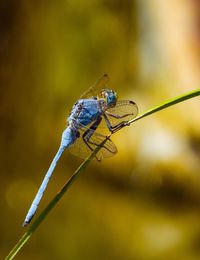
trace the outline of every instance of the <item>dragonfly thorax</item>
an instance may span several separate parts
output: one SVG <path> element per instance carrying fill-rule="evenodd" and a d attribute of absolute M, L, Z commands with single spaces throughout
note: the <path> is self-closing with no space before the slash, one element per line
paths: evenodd
<path fill-rule="evenodd" d="M 117 93 L 115 91 L 107 89 L 103 89 L 100 93 L 99 97 L 104 100 L 104 106 L 107 108 L 114 107 L 116 105 L 117 99 Z"/>

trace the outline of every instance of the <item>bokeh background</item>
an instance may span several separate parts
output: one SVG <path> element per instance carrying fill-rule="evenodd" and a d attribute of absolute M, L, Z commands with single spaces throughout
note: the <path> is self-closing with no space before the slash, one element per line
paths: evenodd
<path fill-rule="evenodd" d="M 117 90 L 119 98 L 134 100 L 142 112 L 168 99 L 200 87 L 200 1 L 182 0 L 167 1 L 153 0 L 92 0 L 27 1 L 1 0 L 0 5 L 0 154 L 1 161 L 0 187 L 0 258 L 4 257 L 24 232 L 21 226 L 28 208 L 59 145 L 61 134 L 66 125 L 66 118 L 73 104 L 84 90 L 97 80 L 104 73 L 108 73 L 110 77 L 109 87 Z M 75 260 L 92 259 L 151 259 L 200 259 L 200 123 L 199 116 L 200 100 L 198 97 L 138 121 L 112 137 L 119 151 L 114 158 L 92 163 L 47 218 L 15 259 L 56 259 L 60 260 L 69 259 Z M 52 178 L 38 211 L 44 207 L 79 165 L 82 161 L 66 152 L 60 162 Z"/>

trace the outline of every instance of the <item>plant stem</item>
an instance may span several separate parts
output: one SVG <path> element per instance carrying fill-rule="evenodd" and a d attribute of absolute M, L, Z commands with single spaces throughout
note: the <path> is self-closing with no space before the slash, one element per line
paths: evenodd
<path fill-rule="evenodd" d="M 29 239 L 33 233 L 41 223 L 46 217 L 48 214 L 63 196 L 68 189 L 70 188 L 73 183 L 78 177 L 80 174 L 87 166 L 104 144 L 107 140 L 109 136 L 101 143 L 101 145 L 94 150 L 91 154 L 79 167 L 64 185 L 61 189 L 53 198 L 47 206 L 36 219 L 33 223 L 13 248 L 5 259 L 6 260 L 10 260 L 14 258 L 15 256 Z"/>
<path fill-rule="evenodd" d="M 128 124 L 130 124 L 145 117 L 157 112 L 174 105 L 184 101 L 200 95 L 200 89 L 197 89 L 197 90 L 190 92 L 186 94 L 181 95 L 173 99 L 171 99 L 153 108 L 148 110 L 145 112 L 141 114 L 135 118 L 129 121 Z"/>
<path fill-rule="evenodd" d="M 186 94 L 181 95 L 173 99 L 171 99 L 157 106 L 150 109 L 145 112 L 138 115 L 138 116 L 131 120 L 123 123 L 118 129 L 117 128 L 113 134 L 117 132 L 123 128 L 127 126 L 129 126 L 136 121 L 137 121 L 152 114 L 160 111 L 164 109 L 179 103 L 184 101 L 195 97 L 200 95 L 200 89 L 197 89 L 197 90 L 190 92 Z"/>
<path fill-rule="evenodd" d="M 56 194 L 47 206 L 36 219 L 33 223 L 13 248 L 5 259 L 5 260 L 9 260 L 13 259 L 16 255 L 22 248 L 30 238 L 33 233 L 38 227 L 63 196 L 73 183 L 79 176 L 80 174 L 87 166 L 92 160 L 110 136 L 108 136 L 91 154 L 79 167 L 64 185 L 60 191 Z M 200 95 L 200 89 L 196 90 L 169 100 L 141 114 L 132 120 L 129 120 L 131 121 L 125 123 L 122 127 L 128 126 L 134 122 L 152 114 L 171 106 L 197 96 Z M 119 128 L 117 131 L 120 130 Z"/>

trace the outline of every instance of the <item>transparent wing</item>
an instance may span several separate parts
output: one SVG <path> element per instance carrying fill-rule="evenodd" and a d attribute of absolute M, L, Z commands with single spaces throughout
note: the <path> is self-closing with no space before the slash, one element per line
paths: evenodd
<path fill-rule="evenodd" d="M 123 121 L 128 121 L 136 117 L 138 113 L 138 108 L 135 102 L 128 100 L 119 100 L 121 101 L 117 101 L 116 106 L 108 109 L 105 112 L 105 113 L 109 120 L 112 126 L 114 126 L 118 124 Z"/>
<path fill-rule="evenodd" d="M 89 156 L 96 147 L 101 145 L 104 140 L 107 137 L 99 133 L 93 131 L 93 133 L 89 141 L 87 142 L 83 140 L 83 135 L 86 130 L 87 132 L 87 128 L 84 128 L 78 131 L 80 131 L 80 136 L 75 142 L 72 146 L 69 147 L 69 151 L 76 156 L 84 159 L 85 158 Z M 97 153 L 96 157 L 99 161 L 105 158 L 114 156 L 117 152 L 117 149 L 114 143 L 109 139 L 108 139 Z"/>
<path fill-rule="evenodd" d="M 105 74 L 99 78 L 98 81 L 82 94 L 80 98 L 83 99 L 81 98 L 86 98 L 90 97 L 95 96 L 100 92 L 100 90 L 105 88 L 109 80 L 109 78 L 107 74 Z"/>

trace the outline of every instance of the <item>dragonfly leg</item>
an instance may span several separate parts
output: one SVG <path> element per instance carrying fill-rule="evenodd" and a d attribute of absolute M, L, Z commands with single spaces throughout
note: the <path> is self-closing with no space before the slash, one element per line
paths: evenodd
<path fill-rule="evenodd" d="M 89 129 L 84 132 L 83 137 L 82 135 L 83 140 L 90 150 L 92 151 L 95 149 L 91 147 L 91 145 L 95 145 L 96 147 L 100 145 L 101 141 L 100 143 L 96 142 L 93 140 L 91 140 L 91 138 L 98 126 L 102 120 L 102 117 L 99 117 L 90 127 Z M 104 150 L 105 149 L 112 153 L 112 151 L 107 148 L 109 147 L 104 146 Z M 100 161 L 102 160 L 96 157 L 98 156 L 95 156 L 98 161 Z M 108 139 L 110 138 L 108 137 L 107 137 Z"/>
<path fill-rule="evenodd" d="M 127 125 L 127 121 L 123 121 L 118 124 L 114 126 L 111 124 L 107 116 L 105 114 L 103 115 L 106 122 L 108 128 L 111 133 L 113 133 L 117 131 L 121 128 Z M 128 115 L 124 115 L 124 116 L 118 118 L 122 118 Z"/>
<path fill-rule="evenodd" d="M 95 131 L 102 120 L 102 119 L 100 116 L 90 127 L 90 128 L 85 131 L 82 137 L 84 142 L 92 152 L 94 150 L 89 144 L 89 143 L 97 146 L 99 144 L 96 144 L 90 141 L 90 139 L 92 136 L 94 132 Z M 98 160 L 97 156 L 96 159 Z"/>
<path fill-rule="evenodd" d="M 125 117 L 133 115 L 132 113 L 128 113 L 123 115 L 119 115 L 111 113 L 108 111 L 105 112 L 105 113 L 110 116 L 117 119 L 125 118 Z"/>
<path fill-rule="evenodd" d="M 85 131 L 82 137 L 88 141 L 90 139 L 94 132 L 97 128 L 101 122 L 102 121 L 102 117 L 99 116 L 97 120 L 90 126 L 90 128 Z"/>

